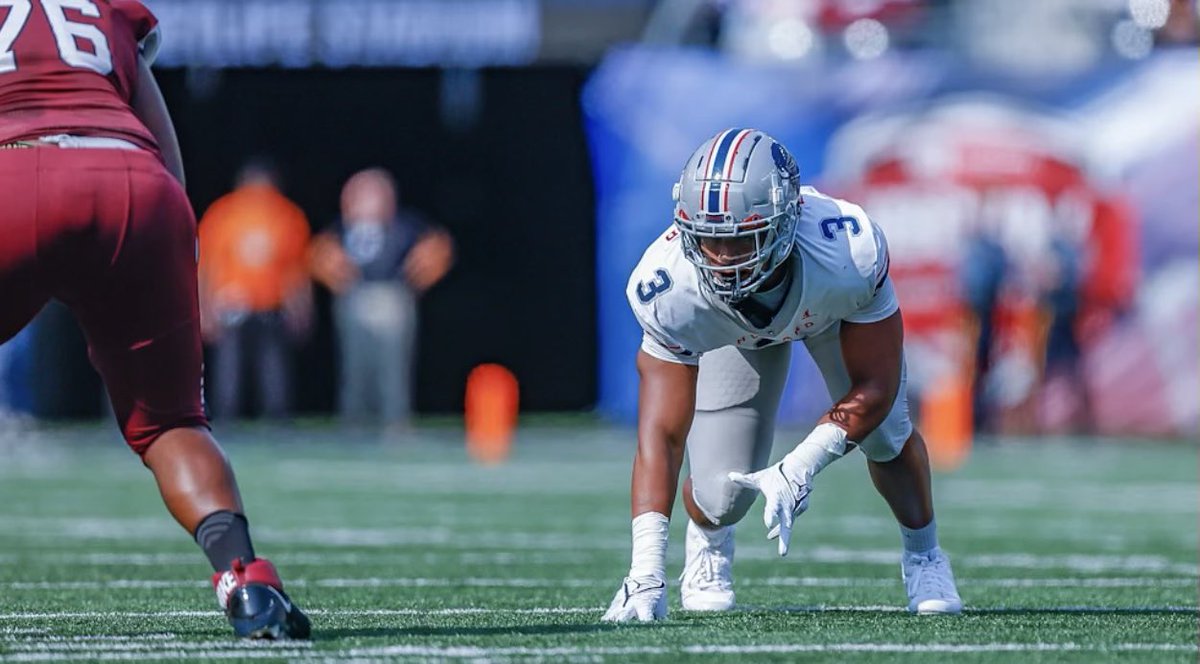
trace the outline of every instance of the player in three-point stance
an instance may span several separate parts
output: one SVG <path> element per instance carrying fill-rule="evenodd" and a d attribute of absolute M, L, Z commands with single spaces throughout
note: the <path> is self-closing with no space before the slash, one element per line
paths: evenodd
<path fill-rule="evenodd" d="M 159 44 L 155 17 L 137 0 L 7 0 L 0 4 L 0 251 L 0 342 L 14 336 L 52 296 L 68 304 L 84 330 L 92 363 L 103 377 L 124 438 L 154 475 L 169 512 L 195 538 L 214 567 L 213 583 L 219 602 L 238 635 L 255 638 L 308 638 L 309 619 L 290 601 L 271 562 L 255 556 L 236 481 L 228 461 L 210 433 L 201 398 L 202 361 L 197 298 L 196 223 L 183 186 L 183 170 L 173 126 L 149 66 Z"/>
<path fill-rule="evenodd" d="M 860 207 L 800 185 L 798 165 L 784 146 L 759 130 L 728 129 L 708 140 L 691 155 L 675 187 L 674 225 L 648 248 L 629 280 L 627 296 L 645 334 L 636 362 L 640 377 L 638 447 L 632 472 L 632 565 L 603 619 L 610 621 L 663 619 L 667 613 L 665 568 L 668 522 L 686 447 L 691 471 L 682 491 L 688 517 L 681 595 L 683 609 L 719 611 L 733 609 L 734 526 L 747 512 L 760 492 L 765 498 L 764 520 L 781 556 L 787 553 L 794 518 L 806 511 L 815 476 L 830 463 L 860 446 L 867 458 L 871 478 L 899 522 L 903 545 L 902 572 L 912 613 L 951 614 L 962 611 L 949 561 L 937 544 L 926 444 L 910 422 L 906 398 L 901 315 L 888 273 L 887 240 Z M 809 435 L 777 464 L 768 467 L 775 417 L 788 370 L 792 341 L 803 341 L 822 373 L 834 404 Z"/>

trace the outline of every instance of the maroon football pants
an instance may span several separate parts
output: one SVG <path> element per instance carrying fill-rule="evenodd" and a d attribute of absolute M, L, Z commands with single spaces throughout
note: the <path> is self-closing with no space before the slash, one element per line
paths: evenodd
<path fill-rule="evenodd" d="M 198 322 L 195 218 L 182 187 L 152 153 L 136 150 L 104 149 L 65 149 L 53 146 L 0 150 L 0 341 L 8 340 L 30 321 L 52 296 L 68 305 L 83 328 L 89 347 L 89 357 L 105 382 L 121 430 L 130 447 L 141 456 L 165 430 L 187 426 L 208 426 L 202 403 L 202 353 Z"/>

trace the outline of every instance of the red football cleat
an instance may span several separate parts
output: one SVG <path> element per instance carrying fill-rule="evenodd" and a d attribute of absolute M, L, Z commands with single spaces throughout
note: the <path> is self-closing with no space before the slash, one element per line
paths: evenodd
<path fill-rule="evenodd" d="M 254 639 L 308 639 L 311 632 L 311 625 L 307 616 L 293 604 L 284 591 L 282 583 L 273 564 L 265 559 L 257 558 L 247 564 L 238 559 L 233 561 L 232 568 L 228 571 L 214 573 L 212 580 L 218 601 L 237 636 Z"/>

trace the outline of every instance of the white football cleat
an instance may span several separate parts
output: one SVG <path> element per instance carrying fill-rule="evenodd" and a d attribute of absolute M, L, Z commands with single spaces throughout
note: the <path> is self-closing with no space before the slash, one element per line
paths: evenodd
<path fill-rule="evenodd" d="M 923 554 L 905 553 L 902 560 L 902 575 L 909 599 L 908 611 L 920 615 L 959 614 L 962 610 L 962 602 L 957 590 L 949 559 L 939 546 Z"/>
<path fill-rule="evenodd" d="M 682 608 L 691 611 L 726 611 L 734 608 L 735 598 L 733 588 L 732 565 L 734 553 L 734 528 L 730 526 L 723 529 L 725 536 L 719 543 L 713 545 L 696 524 L 689 519 L 685 547 L 685 568 L 680 578 Z"/>

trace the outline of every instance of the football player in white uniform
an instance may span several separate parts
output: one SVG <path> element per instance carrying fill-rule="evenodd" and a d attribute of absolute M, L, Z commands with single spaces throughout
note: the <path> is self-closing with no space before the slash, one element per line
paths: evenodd
<path fill-rule="evenodd" d="M 689 517 L 681 591 L 683 609 L 721 611 L 734 607 L 732 576 L 735 528 L 761 492 L 765 499 L 764 521 L 782 556 L 787 553 L 794 518 L 806 511 L 815 477 L 824 467 L 859 446 L 866 455 L 871 478 L 899 523 L 903 548 L 901 568 L 912 613 L 953 615 L 962 609 L 948 558 L 937 545 L 926 444 L 910 422 L 905 392 L 902 319 L 888 272 L 887 240 L 860 207 L 800 185 L 798 165 L 784 146 L 761 131 L 729 128 L 705 142 L 690 157 L 675 188 L 674 225 L 648 248 L 630 279 L 626 295 L 645 333 L 636 361 L 640 377 L 638 444 L 632 475 L 632 565 L 603 620 L 614 621 L 663 619 L 667 615 L 665 565 L 668 523 L 686 447 L 691 471 L 682 492 Z M 787 374 L 793 341 L 803 341 L 821 371 L 834 403 L 813 431 L 778 463 L 767 468 L 778 405 Z"/>

